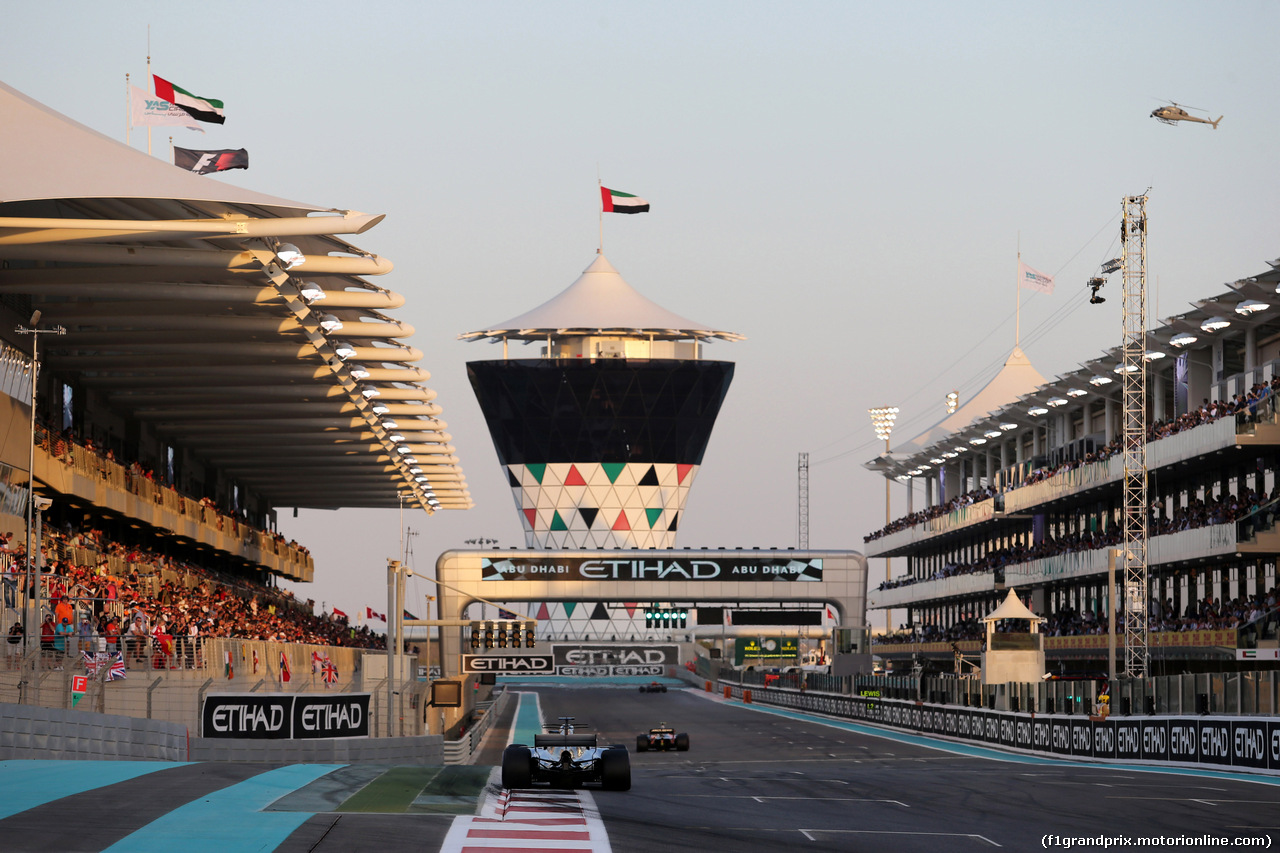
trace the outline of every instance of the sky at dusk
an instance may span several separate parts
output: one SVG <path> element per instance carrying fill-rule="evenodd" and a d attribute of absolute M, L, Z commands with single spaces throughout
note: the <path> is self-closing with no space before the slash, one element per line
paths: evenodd
<path fill-rule="evenodd" d="M 707 346 L 705 357 L 736 361 L 736 373 L 680 525 L 679 546 L 785 547 L 797 544 L 797 454 L 810 453 L 810 547 L 858 550 L 884 519 L 884 481 L 861 466 L 881 452 L 866 409 L 900 406 L 893 444 L 912 438 L 943 417 L 947 391 L 967 399 L 994 375 L 1015 344 L 1016 258 L 1057 277 L 1053 295 L 1022 292 L 1021 346 L 1041 374 L 1052 378 L 1120 343 L 1119 283 L 1103 306 L 1089 306 L 1086 280 L 1115 255 L 1122 197 L 1149 191 L 1148 263 L 1153 323 L 1280 257 L 1277 162 L 1280 5 L 1273 2 L 944 3 L 786 2 L 222 2 L 215 5 L 51 0 L 6 8 L 0 80 L 65 115 L 124 142 L 126 77 L 146 87 L 149 26 L 152 70 L 191 92 L 226 102 L 226 125 L 154 130 L 153 151 L 167 159 L 169 143 L 196 149 L 247 148 L 251 168 L 208 178 L 305 203 L 386 214 L 385 222 L 349 241 L 396 264 L 374 282 L 407 297 L 394 316 L 411 324 L 476 504 L 470 511 L 280 511 L 280 528 L 314 552 L 317 582 L 293 589 L 350 613 L 386 609 L 385 564 L 409 543 L 413 570 L 430 574 L 439 553 L 479 537 L 524 547 L 519 517 L 466 376 L 466 361 L 501 357 L 500 347 L 456 339 L 536 307 L 567 287 L 594 258 L 599 234 L 597 181 L 650 200 L 650 214 L 605 217 L 604 254 L 634 288 L 666 309 L 747 340 Z M 1203 109 L 1222 125 L 1161 125 L 1148 115 L 1164 98 Z M 905 489 L 894 483 L 892 516 L 905 514 Z M 414 582 L 408 607 L 433 590 Z M 146 131 L 134 130 L 131 144 L 146 150 Z M 873 586 L 885 570 L 872 560 Z"/>

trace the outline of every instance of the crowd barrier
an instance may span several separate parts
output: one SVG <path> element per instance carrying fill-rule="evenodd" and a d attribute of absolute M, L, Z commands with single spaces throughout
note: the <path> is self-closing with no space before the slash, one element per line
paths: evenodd
<path fill-rule="evenodd" d="M 809 712 L 901 730 L 1050 757 L 1235 770 L 1280 774 L 1280 719 L 1256 717 L 1198 716 L 1094 716 L 1015 713 L 887 699 L 746 686 L 720 681 L 725 695 L 742 700 L 749 689 L 752 703 Z"/>
<path fill-rule="evenodd" d="M 397 765 L 443 765 L 444 747 L 441 735 L 313 740 L 212 739 L 192 736 L 186 726 L 165 721 L 57 708 L 46 708 L 0 703 L 0 717 L 5 721 L 0 730 L 0 759 L 223 761 L 261 761 L 285 763 L 367 763 Z"/>

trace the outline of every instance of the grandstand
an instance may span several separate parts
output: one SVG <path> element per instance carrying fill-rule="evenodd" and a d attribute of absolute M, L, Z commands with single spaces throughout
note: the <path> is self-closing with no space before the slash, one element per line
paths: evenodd
<path fill-rule="evenodd" d="M 427 513 L 472 506 L 466 482 L 418 351 L 407 342 L 414 329 L 390 315 L 405 299 L 365 279 L 391 272 L 391 262 L 344 240 L 376 226 L 384 217 L 274 198 L 184 171 L 97 133 L 0 84 L 0 389 L 0 530 L 4 596 L 0 627 L 10 640 L 0 682 L 0 701 L 67 707 L 72 671 L 92 674 L 84 708 L 189 722 L 211 675 L 242 690 L 270 684 L 285 691 L 370 685 L 358 650 L 383 647 L 383 640 L 277 588 L 278 578 L 310 582 L 315 568 L 306 546 L 282 538 L 275 523 L 280 508 L 415 507 Z M 128 685 L 105 689 L 115 653 L 120 653 Z M 43 637 L 44 616 L 53 617 L 54 636 Z M 135 621 L 145 626 L 145 635 L 130 636 Z"/>
<path fill-rule="evenodd" d="M 982 618 L 1013 588 L 1035 613 L 1046 618 L 1044 647 L 1050 671 L 1107 671 L 1110 613 L 1107 573 L 1122 536 L 1121 354 L 1118 348 L 1084 361 L 1081 368 L 1045 382 L 1018 350 L 989 384 L 956 412 L 920 435 L 864 465 L 902 484 L 923 486 L 924 506 L 865 536 L 868 558 L 905 558 L 906 571 L 868 590 L 869 608 L 906 612 L 899 630 L 877 638 L 873 652 L 900 666 L 924 660 L 951 671 L 955 655 L 979 650 Z M 1280 533 L 1275 524 L 1280 468 L 1280 263 L 1234 283 L 1188 312 L 1163 320 L 1147 333 L 1147 460 L 1150 503 L 1148 647 L 1153 673 L 1253 670 L 1278 666 L 1276 569 Z M 1123 606 L 1116 627 L 1123 661 Z"/>

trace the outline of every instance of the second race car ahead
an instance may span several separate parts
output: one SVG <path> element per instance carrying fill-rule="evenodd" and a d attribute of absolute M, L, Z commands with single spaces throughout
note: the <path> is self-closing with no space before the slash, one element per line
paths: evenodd
<path fill-rule="evenodd" d="M 662 722 L 656 727 L 650 729 L 648 734 L 641 734 L 637 736 L 637 752 L 642 752 L 650 750 L 665 750 L 688 751 L 690 743 L 688 733 L 678 733 L 666 723 Z"/>

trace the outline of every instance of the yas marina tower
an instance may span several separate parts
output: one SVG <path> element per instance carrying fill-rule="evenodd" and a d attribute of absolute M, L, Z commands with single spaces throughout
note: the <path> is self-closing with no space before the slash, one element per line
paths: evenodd
<path fill-rule="evenodd" d="M 713 329 L 678 316 L 639 294 L 600 253 L 575 282 L 540 306 L 488 329 L 461 334 L 460 339 L 502 343 L 502 359 L 468 362 L 467 370 L 521 518 L 527 547 L 543 549 L 673 549 L 689 492 L 697 474 L 715 422 L 733 377 L 734 363 L 703 358 L 707 340 L 742 341 L 740 334 Z M 508 357 L 510 342 L 542 344 L 538 358 Z"/>

